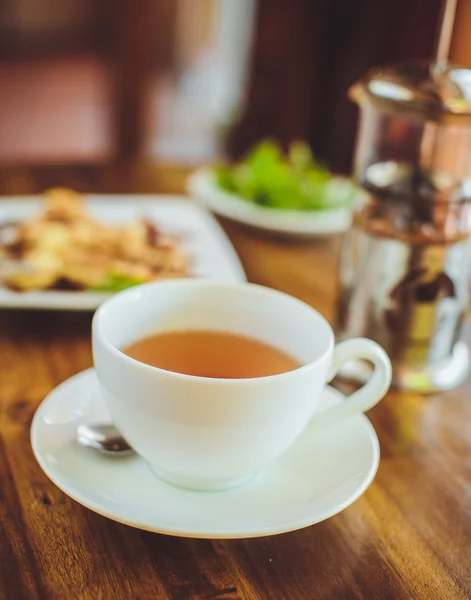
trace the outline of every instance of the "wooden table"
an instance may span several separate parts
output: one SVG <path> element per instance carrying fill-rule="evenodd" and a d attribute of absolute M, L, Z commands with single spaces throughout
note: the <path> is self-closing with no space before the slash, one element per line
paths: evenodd
<path fill-rule="evenodd" d="M 98 516 L 68 498 L 50 482 L 37 465 L 30 446 L 29 429 L 33 413 L 46 394 L 60 382 L 92 364 L 90 348 L 90 315 L 0 311 L 0 600 L 42 599 L 67 600 L 170 599 L 175 600 L 228 599 L 281 600 L 425 599 L 438 600 L 471 598 L 471 408 L 469 383 L 455 391 L 425 398 L 407 394 L 390 393 L 369 415 L 379 435 L 382 458 L 377 477 L 364 496 L 344 512 L 316 526 L 285 535 L 250 540 L 222 541 L 182 539 L 139 531 Z M 251 280 L 289 292 L 312 304 L 328 317 L 332 315 L 335 290 L 336 243 L 291 244 L 262 238 L 234 226 L 226 226 Z M 184 170 L 143 167 L 130 169 L 0 171 L 0 193 L 32 192 L 57 183 L 89 191 L 180 191 Z"/>

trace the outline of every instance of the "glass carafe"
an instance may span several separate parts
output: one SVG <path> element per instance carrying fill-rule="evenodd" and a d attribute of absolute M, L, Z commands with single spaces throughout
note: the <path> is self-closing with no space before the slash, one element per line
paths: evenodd
<path fill-rule="evenodd" d="M 383 346 L 392 360 L 395 386 L 427 392 L 454 387 L 468 374 L 470 360 L 467 347 L 459 341 L 462 323 L 469 301 L 471 265 L 471 119 L 471 71 L 449 66 L 408 65 L 375 70 L 351 89 L 350 94 L 360 107 L 360 119 L 355 157 L 355 177 L 363 192 L 354 215 L 352 228 L 344 238 L 341 255 L 337 333 L 340 338 L 363 336 L 373 339 Z M 350 375 L 360 378 L 364 375 L 364 365 L 350 365 Z"/>

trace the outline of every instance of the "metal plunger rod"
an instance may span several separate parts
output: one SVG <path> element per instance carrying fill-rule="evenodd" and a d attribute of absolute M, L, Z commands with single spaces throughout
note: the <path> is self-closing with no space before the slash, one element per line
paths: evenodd
<path fill-rule="evenodd" d="M 455 17 L 457 4 L 457 0 L 443 0 L 436 45 L 435 54 L 432 60 L 431 68 L 432 72 L 439 73 L 446 67 L 448 60 L 454 26 Z M 421 169 L 427 170 L 433 168 L 434 157 L 437 141 L 437 127 L 435 123 L 426 123 L 424 129 L 421 142 L 420 159 L 420 163 Z"/>
<path fill-rule="evenodd" d="M 435 62 L 439 65 L 445 64 L 448 60 L 454 26 L 455 16 L 456 12 L 457 0 L 443 0 L 442 10 L 435 54 Z"/>

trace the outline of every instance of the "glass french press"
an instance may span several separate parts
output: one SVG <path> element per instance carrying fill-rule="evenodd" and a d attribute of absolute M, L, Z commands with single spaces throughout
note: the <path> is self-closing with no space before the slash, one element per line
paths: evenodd
<path fill-rule="evenodd" d="M 469 301 L 471 266 L 471 70 L 438 63 L 431 65 L 404 65 L 375 69 L 350 89 L 350 96 L 361 108 L 354 165 L 355 177 L 362 191 L 351 229 L 344 238 L 341 254 L 337 333 L 339 338 L 363 336 L 373 339 L 385 348 L 393 364 L 394 382 L 398 387 L 427 392 L 455 387 L 467 376 L 470 363 L 468 347 L 458 339 Z M 349 374 L 361 379 L 365 369 L 364 365 L 349 365 Z"/>

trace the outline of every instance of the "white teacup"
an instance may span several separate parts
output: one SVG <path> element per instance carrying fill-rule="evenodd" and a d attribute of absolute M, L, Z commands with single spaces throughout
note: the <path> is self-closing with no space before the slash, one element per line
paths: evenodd
<path fill-rule="evenodd" d="M 323 389 L 344 363 L 357 359 L 368 359 L 376 366 L 371 379 L 343 403 L 324 411 L 318 418 L 325 424 L 369 409 L 381 399 L 390 385 L 391 367 L 386 353 L 374 342 L 364 339 L 349 340 L 334 346 L 334 335 L 327 321 L 310 306 L 286 294 L 256 285 L 219 283 L 197 280 L 173 280 L 142 285 L 117 294 L 98 309 L 93 320 L 93 350 L 95 367 L 112 419 L 132 446 L 162 478 L 174 484 L 195 489 L 217 490 L 237 485 L 278 457 L 291 446 L 315 414 Z M 231 332 L 252 337 L 285 351 L 303 365 L 299 368 L 279 375 L 249 379 L 220 379 L 197 377 L 167 371 L 141 363 L 122 353 L 119 349 L 153 333 L 193 329 Z"/>

